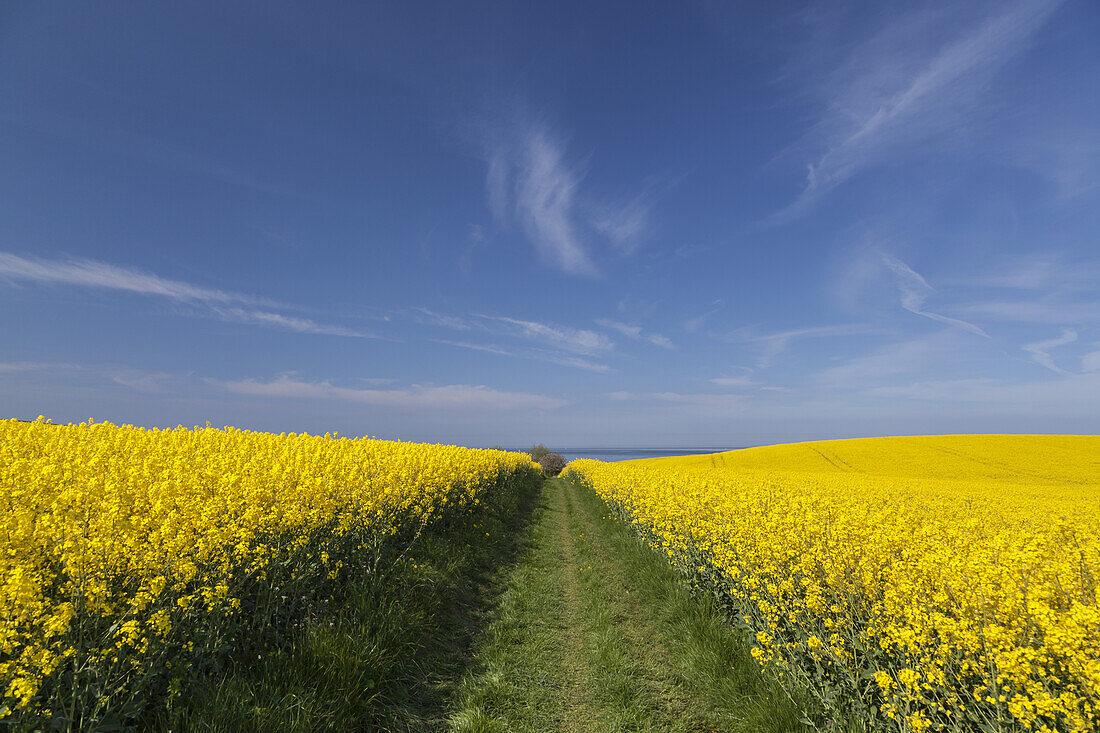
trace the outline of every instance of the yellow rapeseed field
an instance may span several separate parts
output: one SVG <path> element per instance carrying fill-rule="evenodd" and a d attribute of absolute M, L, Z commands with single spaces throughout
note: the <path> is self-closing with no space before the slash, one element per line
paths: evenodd
<path fill-rule="evenodd" d="M 798 686 L 816 693 L 824 709 L 874 718 L 873 729 L 978 731 L 1092 731 L 1100 729 L 1100 611 L 1097 606 L 1097 583 L 1100 578 L 1100 436 L 937 436 L 830 441 L 758 448 L 713 455 L 609 464 L 586 460 L 574 461 L 566 470 L 590 484 L 649 540 L 726 601 L 755 640 L 753 656 Z"/>
<path fill-rule="evenodd" d="M 496 487 L 538 471 L 526 455 L 499 451 L 298 434 L 279 435 L 224 428 L 152 430 L 106 423 L 56 426 L 40 418 L 38 422 L 0 421 L 0 718 L 67 714 L 84 724 L 155 678 L 176 690 L 193 663 L 232 642 L 235 629 L 336 581 L 346 563 L 362 563 L 374 556 L 384 538 L 416 531 L 439 517 L 471 508 Z"/>

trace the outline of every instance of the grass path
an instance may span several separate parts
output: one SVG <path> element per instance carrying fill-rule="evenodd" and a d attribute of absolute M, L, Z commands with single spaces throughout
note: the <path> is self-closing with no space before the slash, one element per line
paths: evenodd
<path fill-rule="evenodd" d="M 558 478 L 498 496 L 472 515 L 445 522 L 423 535 L 408 553 L 390 561 L 388 574 L 351 585 L 322 614 L 306 618 L 262 646 L 226 659 L 224 671 L 187 697 L 186 703 L 143 722 L 142 729 L 168 731 L 381 731 L 408 733 L 427 731 L 514 731 L 527 733 L 630 731 L 726 731 L 764 733 L 813 730 L 799 722 L 801 707 L 751 660 L 748 647 L 706 595 L 693 596 L 680 575 L 611 515 L 603 501 L 589 489 Z"/>
<path fill-rule="evenodd" d="M 721 613 L 704 597 L 692 597 L 679 575 L 610 515 L 606 506 L 593 492 L 562 479 L 546 481 L 527 545 L 504 589 L 497 611 L 475 647 L 475 659 L 461 685 L 449 723 L 455 731 L 799 731 L 811 729 L 799 722 L 801 708 L 752 662 L 745 642 L 725 624 Z"/>

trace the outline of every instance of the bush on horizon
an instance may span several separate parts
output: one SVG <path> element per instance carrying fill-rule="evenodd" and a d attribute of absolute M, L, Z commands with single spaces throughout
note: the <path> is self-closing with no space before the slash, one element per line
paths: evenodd
<path fill-rule="evenodd" d="M 539 463 L 545 476 L 550 477 L 557 476 L 565 467 L 567 463 L 565 459 L 560 453 L 552 452 L 548 452 L 538 460 Z"/>

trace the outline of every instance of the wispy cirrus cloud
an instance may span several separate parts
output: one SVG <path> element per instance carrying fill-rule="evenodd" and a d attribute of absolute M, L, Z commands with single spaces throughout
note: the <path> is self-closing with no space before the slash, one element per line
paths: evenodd
<path fill-rule="evenodd" d="M 577 207 L 578 189 L 584 174 L 581 166 L 566 162 L 564 145 L 551 134 L 545 125 L 533 125 L 508 139 L 498 140 L 490 156 L 486 182 L 490 207 L 498 223 L 506 225 L 517 221 L 544 261 L 570 274 L 594 277 L 599 273 L 581 233 Z"/>
<path fill-rule="evenodd" d="M 533 241 L 543 257 L 570 274 L 593 276 L 599 273 L 577 229 L 576 216 L 576 194 L 582 174 L 565 162 L 563 149 L 543 130 L 533 130 L 524 143 L 515 192 L 515 212 L 529 238 Z"/>
<path fill-rule="evenodd" d="M 1097 105 L 1093 95 L 1086 95 L 1068 102 L 1077 110 L 1060 110 L 1059 118 L 1052 120 L 1047 105 L 1015 123 L 1018 128 L 998 149 L 991 151 L 991 158 L 1032 172 L 1045 179 L 1060 202 L 1064 203 L 1078 197 L 1091 194 L 1100 188 L 1100 133 L 1093 122 Z"/>
<path fill-rule="evenodd" d="M 692 333 L 697 332 L 704 324 L 708 318 L 716 313 L 720 310 L 721 300 L 715 300 L 712 308 L 698 315 L 688 319 L 684 325 L 685 331 Z"/>
<path fill-rule="evenodd" d="M 972 279 L 974 284 L 982 287 L 1002 289 L 1031 291 L 1061 289 L 1077 289 L 1092 287 L 1100 275 L 1100 268 L 1093 263 L 1068 263 L 1063 257 L 1050 253 L 1023 256 L 1002 265 L 991 272 Z"/>
<path fill-rule="evenodd" d="M 1061 415 L 1094 415 L 1100 408 L 1100 374 L 1068 374 L 1061 378 L 1026 382 L 986 377 L 922 381 L 901 385 L 875 387 L 864 390 L 861 395 L 887 400 L 896 405 L 901 399 L 955 405 L 965 404 L 978 405 L 985 410 L 1029 415 L 1042 414 L 1048 410 Z"/>
<path fill-rule="evenodd" d="M 216 308 L 211 310 L 227 321 L 253 325 L 266 326 L 299 333 L 357 338 L 378 338 L 372 334 L 337 325 L 319 323 L 311 319 L 297 316 L 291 316 L 275 312 L 240 308 Z"/>
<path fill-rule="evenodd" d="M 1049 352 L 1055 348 L 1067 345 L 1077 340 L 1078 335 L 1075 330 L 1065 327 L 1059 337 L 1051 339 L 1027 344 L 1021 348 L 1031 355 L 1032 361 L 1056 373 L 1067 375 L 1067 371 L 1057 366 Z"/>
<path fill-rule="evenodd" d="M 584 354 L 593 354 L 610 351 L 615 343 L 603 334 L 586 329 L 578 329 L 533 321 L 500 316 L 478 315 L 476 316 L 502 333 L 541 342 L 553 347 Z"/>
<path fill-rule="evenodd" d="M 592 239 L 603 239 L 623 254 L 632 254 L 648 231 L 651 203 L 647 192 L 618 203 L 601 199 L 582 190 L 587 163 L 570 159 L 564 140 L 544 122 L 524 122 L 495 135 L 488 145 L 486 184 L 489 207 L 499 225 L 518 224 L 545 262 L 572 275 L 595 277 L 600 273 L 592 255 Z"/>
<path fill-rule="evenodd" d="M 600 373 L 609 373 L 615 371 L 610 366 L 571 354 L 537 349 L 509 349 L 493 344 L 475 343 L 467 341 L 459 341 L 439 339 L 435 342 L 460 348 L 499 355 L 545 362 L 565 366 L 577 368 Z"/>
<path fill-rule="evenodd" d="M 603 334 L 591 330 L 510 317 L 481 314 L 458 316 L 443 314 L 423 308 L 412 309 L 413 316 L 419 323 L 462 333 L 460 338 L 433 338 L 434 342 L 466 349 L 505 356 L 534 360 L 603 373 L 614 372 L 611 366 L 590 359 L 613 351 L 614 342 Z M 495 340 L 512 339 L 534 345 L 501 345 L 492 341 L 479 340 L 480 335 L 487 335 Z"/>
<path fill-rule="evenodd" d="M 569 403 L 564 400 L 539 394 L 499 391 L 483 385 L 451 385 L 439 386 L 413 385 L 405 388 L 383 389 L 364 389 L 337 386 L 328 381 L 314 382 L 300 380 L 285 374 L 270 380 L 247 379 L 231 381 L 206 380 L 211 384 L 233 393 L 263 397 L 297 399 L 332 400 L 382 407 L 392 407 L 406 409 L 450 409 L 500 411 L 511 411 L 529 409 L 549 410 L 562 407 Z"/>
<path fill-rule="evenodd" d="M 707 381 L 713 384 L 724 387 L 754 387 L 760 384 L 747 376 L 735 376 L 733 377 L 725 377 L 713 378 Z"/>
<path fill-rule="evenodd" d="M 515 352 L 493 344 L 480 343 L 476 343 L 465 341 L 459 341 L 444 339 L 433 339 L 434 342 L 459 348 L 506 356 L 521 356 Z"/>
<path fill-rule="evenodd" d="M 825 109 L 805 144 L 818 146 L 820 153 L 808 164 L 805 183 L 798 199 L 779 216 L 791 216 L 804 212 L 821 196 L 864 170 L 887 160 L 898 152 L 932 140 L 942 142 L 974 116 L 984 114 L 985 90 L 993 78 L 1010 60 L 1028 48 L 1031 39 L 1063 0 L 1018 0 L 1014 2 L 993 4 L 994 10 L 975 23 L 965 20 L 969 9 L 960 5 L 955 18 L 940 18 L 942 11 L 912 10 L 858 47 L 845 62 L 833 71 L 820 90 Z"/>
<path fill-rule="evenodd" d="M 927 311 L 924 307 L 926 300 L 933 289 L 923 277 L 899 259 L 883 254 L 882 259 L 884 265 L 895 274 L 902 308 L 914 314 L 988 338 L 988 334 L 978 326 L 962 320 Z"/>
<path fill-rule="evenodd" d="M 609 365 L 589 360 L 581 357 L 549 352 L 545 353 L 536 353 L 528 358 L 544 361 L 550 363 L 592 371 L 600 373 L 612 373 L 617 371 Z"/>
<path fill-rule="evenodd" d="M 473 325 L 466 320 L 460 317 L 442 314 L 420 307 L 411 309 L 419 321 L 431 325 L 438 326 L 454 330 L 467 331 L 472 329 Z"/>
<path fill-rule="evenodd" d="M 609 392 L 606 397 L 611 400 L 622 401 L 662 402 L 685 407 L 724 412 L 742 407 L 747 399 L 744 395 L 725 393 L 685 393 L 669 391 L 664 392 L 638 393 L 626 391 Z"/>
<path fill-rule="evenodd" d="M 84 287 L 117 290 L 162 297 L 182 302 L 213 303 L 221 304 L 241 303 L 271 307 L 279 307 L 278 303 L 267 299 L 198 286 L 183 282 L 164 278 L 138 270 L 87 259 L 55 260 L 27 258 L 5 252 L 0 252 L 0 278 L 64 284 Z"/>
<path fill-rule="evenodd" d="M 669 339 L 663 335 L 650 333 L 645 336 L 645 340 L 648 342 L 666 349 L 673 350 L 677 348 L 675 344 Z"/>
<path fill-rule="evenodd" d="M 0 280 L 36 282 L 124 292 L 160 298 L 187 305 L 200 307 L 199 314 L 220 320 L 279 329 L 302 333 L 360 338 L 377 338 L 371 334 L 337 325 L 320 323 L 308 318 L 273 311 L 289 307 L 269 299 L 200 286 L 159 276 L 139 270 L 87 259 L 55 260 L 28 258 L 0 251 Z"/>
<path fill-rule="evenodd" d="M 611 319 L 596 319 L 595 323 L 605 328 L 615 331 L 632 340 L 642 341 L 671 350 L 677 348 L 670 339 L 662 335 L 643 331 L 642 327 Z"/>
<path fill-rule="evenodd" d="M 179 381 L 179 375 L 161 372 L 150 372 L 131 369 L 115 370 L 110 376 L 111 381 L 117 384 L 139 392 L 150 394 L 160 394 L 168 391 L 173 384 Z"/>
<path fill-rule="evenodd" d="M 965 304 L 958 307 L 960 312 L 970 315 L 1008 322 L 1054 324 L 1069 323 L 1094 323 L 1100 321 L 1100 301 L 1077 300 L 1055 295 L 1050 295 L 1039 298 L 1016 300 L 1001 299 L 987 300 Z"/>
<path fill-rule="evenodd" d="M 831 389 L 856 389 L 908 374 L 925 374 L 935 365 L 945 363 L 951 355 L 959 353 L 959 341 L 965 338 L 953 331 L 941 330 L 930 334 L 880 346 L 866 353 L 851 357 L 843 363 L 827 368 L 816 375 L 815 381 Z"/>
<path fill-rule="evenodd" d="M 458 260 L 459 271 L 468 278 L 473 272 L 473 268 L 474 256 L 477 250 L 484 248 L 487 243 L 487 239 L 484 228 L 480 225 L 471 225 L 468 240 L 468 244 L 463 250 Z"/>
<path fill-rule="evenodd" d="M 31 361 L 19 361 L 15 362 L 0 362 L 0 373 L 37 372 L 64 370 L 77 370 L 82 368 L 78 365 L 66 363 Z"/>
<path fill-rule="evenodd" d="M 1082 372 L 1095 372 L 1100 371 L 1100 350 L 1087 353 L 1081 359 Z"/>
<path fill-rule="evenodd" d="M 795 329 L 765 334 L 755 334 L 749 329 L 736 331 L 726 338 L 734 343 L 754 343 L 761 345 L 761 353 L 757 364 L 762 367 L 767 366 L 793 342 L 801 340 L 864 335 L 877 333 L 881 331 L 866 324 L 853 323 Z"/>
<path fill-rule="evenodd" d="M 963 284 L 980 292 L 958 308 L 961 313 L 1004 322 L 1046 324 L 1082 324 L 1100 322 L 1100 299 L 1097 295 L 1096 284 L 1100 277 L 1100 264 L 1094 260 L 1082 259 L 1071 261 L 1050 253 L 1024 257 L 992 273 L 964 280 Z"/>
<path fill-rule="evenodd" d="M 588 221 L 593 229 L 605 237 L 617 250 L 626 255 L 635 254 L 651 227 L 651 197 L 647 192 L 631 199 L 617 204 L 600 203 L 591 203 L 586 207 Z"/>
<path fill-rule="evenodd" d="M 168 385 L 182 381 L 186 375 L 144 370 L 132 367 L 107 364 L 85 364 L 81 365 L 64 362 L 31 361 L 0 363 L 0 374 L 9 373 L 30 373 L 35 376 L 46 376 L 53 378 L 60 375 L 77 376 L 99 380 L 103 383 L 109 382 L 138 391 L 151 393 L 167 391 Z"/>

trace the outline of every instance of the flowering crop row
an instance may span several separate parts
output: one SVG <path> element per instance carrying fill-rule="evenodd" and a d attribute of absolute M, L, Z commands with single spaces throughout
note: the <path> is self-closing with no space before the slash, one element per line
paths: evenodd
<path fill-rule="evenodd" d="M 589 484 L 654 545 L 720 595 L 755 639 L 753 657 L 818 697 L 824 709 L 872 719 L 874 729 L 977 731 L 1100 731 L 1100 610 L 1097 606 L 1097 583 L 1100 578 L 1100 438 L 1019 436 L 942 436 L 799 444 L 701 457 L 608 464 L 585 460 L 571 462 L 566 472 Z"/>
<path fill-rule="evenodd" d="M 526 455 L 499 451 L 298 434 L 269 434 L 225 428 L 154 430 L 105 423 L 56 426 L 40 418 L 36 423 L 0 420 L 0 717 L 31 721 L 48 716 L 85 726 L 158 684 L 170 695 L 214 651 L 225 648 L 244 625 L 336 582 L 352 565 L 363 566 L 394 536 L 408 537 L 435 520 L 469 510 L 506 483 L 533 478 L 538 468 Z"/>

